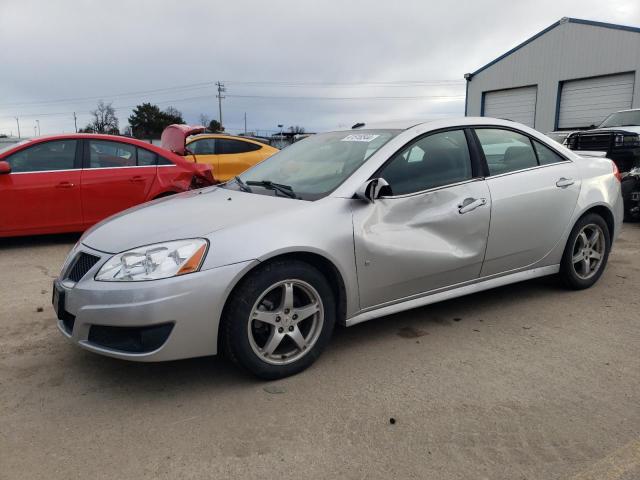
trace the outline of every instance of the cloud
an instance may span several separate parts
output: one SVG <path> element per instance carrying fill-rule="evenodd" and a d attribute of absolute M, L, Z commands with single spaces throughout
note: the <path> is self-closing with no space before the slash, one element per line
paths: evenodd
<path fill-rule="evenodd" d="M 640 25 L 640 7 L 636 0 L 580 0 L 521 2 L 502 0 L 433 2 L 412 0 L 387 2 L 325 0 L 321 2 L 255 1 L 216 2 L 201 0 L 185 2 L 153 1 L 67 1 L 3 0 L 0 4 L 0 134 L 15 129 L 14 116 L 19 115 L 27 133 L 38 116 L 43 133 L 74 130 L 71 112 L 76 111 L 83 126 L 98 97 L 117 106 L 121 125 L 125 125 L 131 106 L 146 100 L 179 108 L 189 122 L 196 122 L 201 112 L 217 119 L 217 104 L 213 82 L 226 79 L 228 97 L 223 103 L 225 124 L 233 128 L 243 128 L 243 114 L 247 112 L 249 129 L 276 130 L 278 124 L 305 126 L 309 130 L 324 130 L 361 121 L 464 114 L 462 74 L 474 70 L 564 16 Z M 289 82 L 341 83 L 419 80 L 424 82 L 455 81 L 449 84 L 414 86 L 347 86 L 343 85 L 303 86 L 249 85 L 232 81 L 250 82 L 282 81 Z M 195 88 L 116 97 L 116 94 L 153 90 L 209 82 Z M 323 100 L 316 97 L 341 97 L 459 97 L 445 98 Z M 66 102 L 27 105 L 31 102 L 73 98 Z M 299 96 L 315 98 L 246 98 L 238 96 L 290 97 Z"/>

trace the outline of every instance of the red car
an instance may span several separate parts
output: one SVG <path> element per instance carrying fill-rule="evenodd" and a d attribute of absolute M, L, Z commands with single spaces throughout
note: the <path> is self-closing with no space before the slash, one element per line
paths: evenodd
<path fill-rule="evenodd" d="M 0 151 L 0 237 L 82 231 L 108 216 L 138 204 L 161 197 L 213 184 L 214 180 L 210 166 L 189 162 L 182 157 L 154 145 L 130 138 L 95 134 L 69 134 L 38 138 L 11 145 Z"/>

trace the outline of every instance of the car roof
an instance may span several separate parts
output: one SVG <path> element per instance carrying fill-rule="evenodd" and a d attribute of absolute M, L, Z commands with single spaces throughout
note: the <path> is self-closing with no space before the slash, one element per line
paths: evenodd
<path fill-rule="evenodd" d="M 197 139 L 208 138 L 228 138 L 260 143 L 259 141 L 254 139 L 250 137 L 231 135 L 223 133 L 202 133 L 200 134 L 192 135 L 188 137 L 190 142 Z"/>
<path fill-rule="evenodd" d="M 485 125 L 512 126 L 522 128 L 522 126 L 508 119 L 501 119 L 489 117 L 445 117 L 442 118 L 426 120 L 422 119 L 404 120 L 393 120 L 386 122 L 365 123 L 363 126 L 355 129 L 351 128 L 336 129 L 332 131 L 351 131 L 356 132 L 360 130 L 381 129 L 406 130 L 416 127 L 429 126 L 434 128 L 441 128 L 470 125 L 476 125 L 480 124 Z"/>
<path fill-rule="evenodd" d="M 127 143 L 150 150 L 158 154 L 166 157 L 172 160 L 184 161 L 184 159 L 178 155 L 157 145 L 152 144 L 146 141 L 126 136 L 103 134 L 81 133 L 71 133 L 67 134 L 59 134 L 47 135 L 36 137 L 32 137 L 21 142 L 13 144 L 18 151 L 29 146 L 49 141 L 69 139 L 91 139 L 120 142 Z M 3 154 L 15 151 L 12 149 L 3 152 Z"/>

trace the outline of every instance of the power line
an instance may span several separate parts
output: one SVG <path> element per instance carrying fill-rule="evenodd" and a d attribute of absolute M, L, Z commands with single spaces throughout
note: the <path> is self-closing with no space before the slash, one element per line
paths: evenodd
<path fill-rule="evenodd" d="M 223 98 L 240 98 L 296 100 L 396 100 L 442 99 L 462 99 L 465 95 L 433 95 L 411 96 L 365 96 L 347 97 L 325 96 L 284 96 L 276 95 L 272 96 L 266 95 L 238 95 L 233 94 L 223 96 Z M 158 105 L 169 104 L 177 104 L 180 102 L 186 102 L 209 99 L 216 97 L 218 95 L 207 95 L 159 101 L 153 103 Z M 25 118 L 45 116 L 51 116 L 74 115 L 72 111 L 64 112 L 34 113 L 20 115 L 20 117 Z M 113 106 L 114 110 L 118 111 L 132 109 L 139 105 L 126 105 L 124 106 Z M 5 115 L 0 118 L 15 118 L 15 115 Z M 91 114 L 90 110 L 82 113 Z"/>
<path fill-rule="evenodd" d="M 0 104 L 0 107 L 9 107 L 35 105 L 41 105 L 57 103 L 67 103 L 77 101 L 88 101 L 104 99 L 104 98 L 113 99 L 139 95 L 143 95 L 157 93 L 174 93 L 175 91 L 186 90 L 194 90 L 206 88 L 211 86 L 213 82 L 201 83 L 188 85 L 169 87 L 158 89 L 133 92 L 110 95 L 99 95 L 88 97 L 80 97 L 50 100 L 16 103 Z"/>
<path fill-rule="evenodd" d="M 234 94 L 226 96 L 230 98 L 252 98 L 275 99 L 282 99 L 293 100 L 298 99 L 309 100 L 396 100 L 419 99 L 426 99 L 430 98 L 435 99 L 453 99 L 464 98 L 464 95 L 433 95 L 411 96 L 362 96 L 348 97 L 326 96 L 280 96 L 258 95 L 237 95 Z"/>
<path fill-rule="evenodd" d="M 293 86 L 309 87 L 336 86 L 361 87 L 374 86 L 433 86 L 462 85 L 466 84 L 464 80 L 440 80 L 432 81 L 410 80 L 403 80 L 380 82 L 307 82 L 285 81 L 251 81 L 225 80 L 225 83 L 232 84 L 259 86 L 282 86 L 286 87 Z"/>
<path fill-rule="evenodd" d="M 419 87 L 464 85 L 464 81 L 454 80 L 437 80 L 433 81 L 405 80 L 382 82 L 308 82 L 286 81 L 249 81 L 233 80 L 222 82 L 247 86 L 286 87 L 306 88 L 311 87 L 350 87 L 366 88 L 373 87 Z M 0 104 L 0 108 L 14 107 L 41 106 L 59 103 L 82 102 L 104 99 L 116 99 L 140 95 L 145 95 L 161 93 L 174 93 L 180 91 L 196 90 L 210 87 L 214 82 L 202 82 L 198 83 L 146 90 L 106 95 L 98 95 L 83 97 L 71 97 L 59 99 L 8 103 Z"/>

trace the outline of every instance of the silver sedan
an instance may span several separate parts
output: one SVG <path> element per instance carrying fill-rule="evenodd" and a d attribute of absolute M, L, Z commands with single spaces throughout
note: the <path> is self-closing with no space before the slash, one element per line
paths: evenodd
<path fill-rule="evenodd" d="M 315 361 L 328 343 L 336 323 L 350 325 L 419 306 L 541 276 L 558 274 L 570 289 L 591 287 L 602 275 L 612 243 L 621 228 L 622 210 L 619 175 L 610 159 L 581 157 L 528 127 L 508 121 L 485 118 L 466 118 L 415 124 L 360 128 L 315 135 L 291 146 L 225 184 L 155 201 L 114 216 L 86 232 L 70 253 L 55 284 L 53 300 L 60 331 L 74 343 L 94 352 L 128 360 L 161 361 L 222 353 L 261 378 L 279 378 L 299 372 Z"/>

